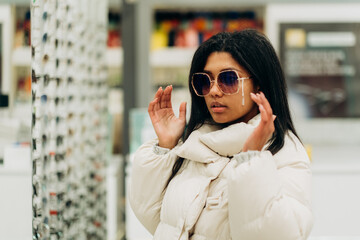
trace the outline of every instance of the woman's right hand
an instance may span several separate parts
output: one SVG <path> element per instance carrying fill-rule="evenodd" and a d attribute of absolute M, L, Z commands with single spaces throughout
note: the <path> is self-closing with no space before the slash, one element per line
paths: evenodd
<path fill-rule="evenodd" d="M 185 127 L 186 119 L 186 102 L 182 102 L 179 109 L 179 117 L 175 116 L 172 106 L 171 101 L 172 86 L 167 86 L 164 91 L 161 86 L 156 93 L 153 101 L 151 101 L 148 108 L 148 112 L 152 122 L 155 131 L 159 141 L 159 146 L 165 148 L 171 149 L 175 147 L 183 133 Z"/>

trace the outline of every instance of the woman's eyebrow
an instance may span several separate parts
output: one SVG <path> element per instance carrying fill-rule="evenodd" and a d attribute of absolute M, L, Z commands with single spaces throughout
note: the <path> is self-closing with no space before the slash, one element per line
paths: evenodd
<path fill-rule="evenodd" d="M 214 77 L 213 73 L 211 71 L 207 70 L 204 69 L 202 72 L 208 74 L 212 79 Z"/>
<path fill-rule="evenodd" d="M 237 71 L 241 73 L 245 73 L 243 71 L 237 68 L 226 68 L 221 70 L 222 71 L 233 70 Z"/>
<path fill-rule="evenodd" d="M 212 72 L 208 70 L 205 70 L 205 69 L 201 72 L 206 73 L 212 75 Z"/>
<path fill-rule="evenodd" d="M 237 68 L 233 67 L 228 67 L 230 68 L 225 68 L 220 70 L 221 73 L 223 71 L 234 70 L 242 74 L 244 74 L 246 73 L 241 70 Z M 207 70 L 204 69 L 203 72 L 209 74 L 209 75 L 213 75 L 211 71 Z"/>

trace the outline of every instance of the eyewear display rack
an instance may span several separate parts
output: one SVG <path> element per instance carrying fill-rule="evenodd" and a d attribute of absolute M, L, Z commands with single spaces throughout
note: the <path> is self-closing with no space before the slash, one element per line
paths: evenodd
<path fill-rule="evenodd" d="M 107 139 L 107 92 L 105 59 L 107 30 L 107 1 L 87 0 L 76 1 L 68 0 L 31 0 L 32 87 L 32 131 L 33 191 L 33 239 L 106 239 L 106 191 L 105 174 L 107 161 L 106 157 Z"/>

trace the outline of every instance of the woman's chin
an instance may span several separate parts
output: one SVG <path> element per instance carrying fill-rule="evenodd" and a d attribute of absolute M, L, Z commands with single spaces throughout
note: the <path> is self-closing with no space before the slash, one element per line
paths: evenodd
<path fill-rule="evenodd" d="M 237 121 L 238 119 L 223 118 L 221 117 L 216 116 L 214 117 L 214 116 L 212 117 L 214 122 L 218 124 L 230 124 Z"/>

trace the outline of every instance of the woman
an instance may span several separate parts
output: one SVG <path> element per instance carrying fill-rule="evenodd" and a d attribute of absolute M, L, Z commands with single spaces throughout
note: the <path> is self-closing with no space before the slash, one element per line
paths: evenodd
<path fill-rule="evenodd" d="M 180 104 L 179 117 L 174 116 L 171 104 L 172 87 L 159 88 L 148 110 L 152 123 L 158 138 L 142 145 L 135 154 L 133 165 L 129 200 L 133 210 L 143 225 L 154 235 L 154 239 L 186 239 L 197 240 L 234 239 L 249 240 L 274 239 L 279 240 L 306 239 L 312 227 L 312 215 L 310 198 L 311 186 L 311 173 L 307 154 L 298 138 L 292 122 L 286 95 L 286 85 L 280 64 L 273 48 L 266 37 L 254 30 L 245 30 L 240 32 L 230 33 L 219 33 L 202 44 L 196 51 L 192 61 L 189 78 L 189 87 L 192 99 L 190 119 L 184 135 L 186 103 Z"/>

